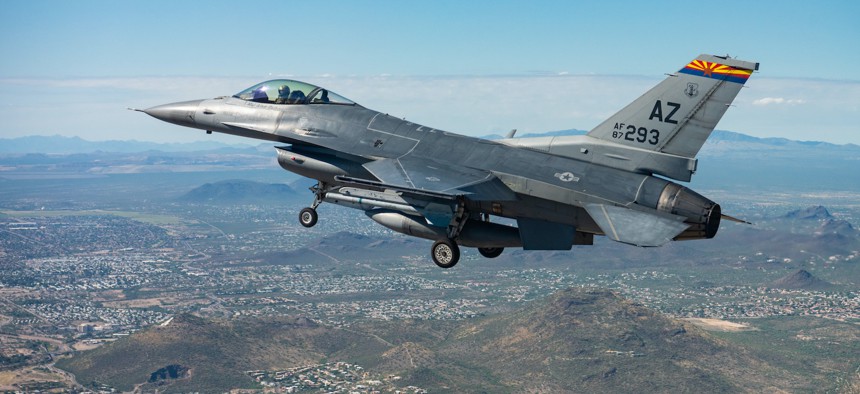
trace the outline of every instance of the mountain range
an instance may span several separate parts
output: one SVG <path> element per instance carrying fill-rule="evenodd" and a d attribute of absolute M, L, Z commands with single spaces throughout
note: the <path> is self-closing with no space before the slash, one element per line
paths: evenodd
<path fill-rule="evenodd" d="M 271 143 L 253 144 L 228 144 L 215 141 L 201 141 L 186 143 L 161 143 L 131 140 L 88 141 L 78 137 L 56 136 L 30 136 L 4 139 L 0 137 L 0 154 L 24 154 L 29 153 L 68 154 L 102 152 L 125 153 L 154 151 L 169 152 L 207 151 L 223 149 L 245 149 L 258 146 L 268 150 Z M 763 147 L 778 148 L 778 151 L 786 151 L 804 149 L 828 150 L 846 152 L 860 152 L 860 146 L 852 144 L 841 145 L 817 141 L 798 141 L 781 138 L 761 138 L 731 131 L 715 130 L 708 140 L 702 152 L 713 154 L 717 152 L 731 151 L 733 152 L 755 150 Z M 519 135 L 515 138 L 525 138 L 559 136 L 584 135 L 586 131 L 573 129 L 539 133 L 528 133 Z M 502 136 L 493 134 L 481 137 L 488 139 L 502 139 Z"/>
<path fill-rule="evenodd" d="M 291 187 L 285 184 L 270 184 L 238 179 L 233 179 L 204 184 L 191 190 L 179 198 L 178 201 L 196 203 L 225 204 L 229 205 L 239 203 L 263 202 L 272 201 L 281 204 L 285 201 L 295 197 L 296 193 Z"/>
<path fill-rule="evenodd" d="M 228 148 L 247 148 L 253 146 L 249 144 L 226 144 L 215 141 L 200 141 L 188 143 L 160 143 L 131 140 L 119 140 L 93 141 L 85 140 L 79 137 L 56 136 L 31 136 L 7 139 L 0 139 L 0 154 L 21 153 L 70 154 L 101 152 L 127 153 L 153 151 L 170 152 L 199 151 L 214 150 Z"/>
<path fill-rule="evenodd" d="M 221 171 L 232 171 L 248 169 L 277 169 L 271 142 L 257 145 L 228 145 L 215 142 L 205 142 L 181 144 L 162 144 L 134 141 L 85 141 L 78 138 L 35 136 L 0 140 L 0 178 L 34 178 L 96 176 L 111 174 Z M 839 145 L 822 142 L 793 141 L 779 138 L 759 138 L 733 132 L 716 130 L 700 151 L 697 172 L 693 179 L 694 184 L 715 188 L 730 188 L 740 190 L 755 190 L 769 187 L 792 190 L 802 187 L 818 190 L 860 190 L 860 146 L 851 144 Z M 540 134 L 525 134 L 520 137 L 575 135 L 586 133 L 579 130 L 564 130 Z"/>
<path fill-rule="evenodd" d="M 285 369 L 326 360 L 358 363 L 377 376 L 401 375 L 400 386 L 413 385 L 435 392 L 669 392 L 681 393 L 716 392 L 771 392 L 815 390 L 780 366 L 686 323 L 660 315 L 611 291 L 588 288 L 570 288 L 513 312 L 462 321 L 407 321 L 367 322 L 348 328 L 327 327 L 301 317 L 279 317 L 208 320 L 191 315 L 178 315 L 167 326 L 156 326 L 78 356 L 58 362 L 58 366 L 74 373 L 79 381 L 106 384 L 126 392 L 137 386 L 141 391 L 178 392 L 225 392 L 232 388 L 255 388 L 257 383 L 239 371 Z M 153 379 L 169 370 L 184 372 L 175 379 Z"/>

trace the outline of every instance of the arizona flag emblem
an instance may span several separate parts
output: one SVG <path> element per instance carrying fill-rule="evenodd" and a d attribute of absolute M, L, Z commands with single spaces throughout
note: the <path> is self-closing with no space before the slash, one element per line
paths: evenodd
<path fill-rule="evenodd" d="M 744 84 L 752 73 L 752 70 L 748 70 L 736 68 L 718 63 L 698 60 L 694 60 L 678 72 L 699 76 L 729 81 L 737 83 Z"/>

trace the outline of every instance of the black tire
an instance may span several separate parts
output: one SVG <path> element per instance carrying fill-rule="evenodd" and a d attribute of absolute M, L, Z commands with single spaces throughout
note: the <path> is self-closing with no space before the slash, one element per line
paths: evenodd
<path fill-rule="evenodd" d="M 504 249 L 503 247 L 492 247 L 490 248 L 478 248 L 479 253 L 486 258 L 495 258 L 499 256 L 503 253 Z"/>
<path fill-rule="evenodd" d="M 431 255 L 434 262 L 437 266 L 447 269 L 456 265 L 460 257 L 460 253 L 458 245 L 452 241 L 447 239 L 439 240 L 434 243 L 431 249 Z"/>
<path fill-rule="evenodd" d="M 318 220 L 318 216 L 316 212 L 313 208 L 308 207 L 301 210 L 299 214 L 299 221 L 301 225 L 308 228 L 312 227 L 316 224 Z"/>

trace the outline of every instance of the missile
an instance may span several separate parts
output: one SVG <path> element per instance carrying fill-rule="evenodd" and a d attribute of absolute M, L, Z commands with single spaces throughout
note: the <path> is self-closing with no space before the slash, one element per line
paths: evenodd
<path fill-rule="evenodd" d="M 349 195 L 336 192 L 327 192 L 322 201 L 351 208 L 367 211 L 380 208 L 397 211 L 413 215 L 421 215 L 416 209 L 406 203 L 402 203 L 358 196 Z"/>
<path fill-rule="evenodd" d="M 522 242 L 519 235 L 519 230 L 515 227 L 472 219 L 468 219 L 459 236 L 456 240 L 458 244 L 468 247 L 491 248 L 510 247 L 522 247 Z M 447 228 L 430 225 L 422 216 L 408 215 L 398 211 L 383 209 L 375 209 L 364 212 L 374 221 L 394 231 L 404 234 L 432 240 L 447 239 Z"/>

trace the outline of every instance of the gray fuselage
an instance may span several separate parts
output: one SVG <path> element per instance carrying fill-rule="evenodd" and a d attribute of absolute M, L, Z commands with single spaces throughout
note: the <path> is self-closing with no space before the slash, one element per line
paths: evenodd
<path fill-rule="evenodd" d="M 214 99 L 186 102 L 180 113 L 174 114 L 168 121 L 189 127 L 290 144 L 298 153 L 335 157 L 344 162 L 354 164 L 344 171 L 350 176 L 361 178 L 375 177 L 360 165 L 380 159 L 413 159 L 429 161 L 442 161 L 453 166 L 486 171 L 496 176 L 518 196 L 514 201 L 467 200 L 470 211 L 512 218 L 525 217 L 573 226 L 579 233 L 602 234 L 601 230 L 583 208 L 588 204 L 614 205 L 659 214 L 668 213 L 686 216 L 691 227 L 676 239 L 711 238 L 716 231 L 713 221 L 720 217 L 711 212 L 716 204 L 672 182 L 647 174 L 632 172 L 592 163 L 594 153 L 586 143 L 579 150 L 580 157 L 575 158 L 556 155 L 535 149 L 511 146 L 498 142 L 455 134 L 414 123 L 356 105 L 281 105 L 248 101 L 232 97 L 221 97 Z M 663 201 L 680 191 L 695 200 L 697 207 L 685 211 L 671 201 Z M 329 183 L 338 182 L 330 177 Z"/>

